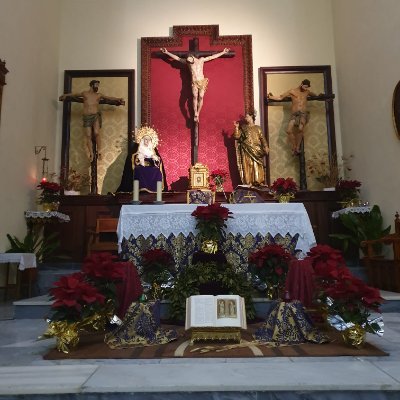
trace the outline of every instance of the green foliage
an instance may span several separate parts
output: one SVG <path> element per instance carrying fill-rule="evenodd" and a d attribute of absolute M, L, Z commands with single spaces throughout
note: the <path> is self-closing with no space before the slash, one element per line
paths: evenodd
<path fill-rule="evenodd" d="M 179 275 L 176 280 L 174 286 L 169 292 L 167 296 L 170 301 L 170 317 L 177 320 L 185 320 L 186 298 L 199 294 L 199 289 L 200 285 L 210 282 L 219 282 L 226 290 L 226 294 L 236 294 L 244 297 L 246 308 L 246 314 L 248 319 L 254 319 L 255 315 L 255 311 L 252 301 L 252 288 L 246 274 L 235 271 L 231 265 L 214 262 L 204 262 L 187 266 Z"/>
<path fill-rule="evenodd" d="M 25 237 L 22 241 L 15 236 L 8 234 L 7 233 L 7 237 L 10 243 L 11 247 L 5 252 L 10 253 L 34 253 L 38 262 L 43 262 L 49 260 L 59 246 L 58 233 L 54 233 L 45 238 L 40 235 L 36 230 L 28 230 L 28 231 Z"/>
<path fill-rule="evenodd" d="M 348 233 L 332 234 L 329 236 L 342 242 L 343 251 L 346 251 L 351 243 L 360 248 L 361 241 L 378 239 L 386 235 L 390 232 L 391 226 L 383 228 L 383 220 L 380 209 L 378 205 L 374 205 L 369 213 L 346 213 L 340 214 L 340 220 L 344 227 L 347 229 Z M 374 248 L 376 255 L 379 255 L 382 251 L 382 244 L 377 244 Z"/>

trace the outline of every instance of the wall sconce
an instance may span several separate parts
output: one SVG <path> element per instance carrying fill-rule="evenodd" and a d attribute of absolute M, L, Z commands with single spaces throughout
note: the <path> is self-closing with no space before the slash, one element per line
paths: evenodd
<path fill-rule="evenodd" d="M 42 159 L 42 181 L 46 181 L 48 176 L 48 163 L 49 159 L 47 157 L 47 146 L 35 146 L 35 155 L 37 155 L 44 151 L 44 156 Z"/>

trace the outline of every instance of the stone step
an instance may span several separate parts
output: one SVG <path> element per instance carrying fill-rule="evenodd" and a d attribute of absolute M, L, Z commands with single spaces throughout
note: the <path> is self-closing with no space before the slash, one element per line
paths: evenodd
<path fill-rule="evenodd" d="M 14 310 L 14 319 L 44 319 L 49 315 L 51 308 L 52 301 L 48 295 L 42 295 L 31 298 L 19 300 L 13 302 Z M 382 305 L 381 309 L 383 313 L 388 312 L 400 312 L 400 293 L 381 291 L 381 296 L 385 299 L 385 303 Z M 256 318 L 263 318 L 266 314 L 271 304 L 271 300 L 263 298 L 254 298 L 253 300 L 256 312 Z M 161 301 L 161 319 L 168 319 L 168 301 Z"/>

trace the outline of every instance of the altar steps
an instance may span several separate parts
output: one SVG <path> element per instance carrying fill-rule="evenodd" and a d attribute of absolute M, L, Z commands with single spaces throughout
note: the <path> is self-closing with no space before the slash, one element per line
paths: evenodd
<path fill-rule="evenodd" d="M 18 319 L 42 319 L 49 315 L 52 301 L 50 299 L 48 295 L 35 296 L 36 297 L 19 300 L 13 302 L 14 311 L 13 312 L 13 318 Z M 383 313 L 392 312 L 400 312 L 400 293 L 381 291 L 381 294 L 385 301 L 381 308 Z M 270 300 L 263 298 L 253 298 L 257 318 L 264 318 L 269 309 L 271 304 Z M 168 301 L 161 301 L 161 319 L 168 319 Z"/>

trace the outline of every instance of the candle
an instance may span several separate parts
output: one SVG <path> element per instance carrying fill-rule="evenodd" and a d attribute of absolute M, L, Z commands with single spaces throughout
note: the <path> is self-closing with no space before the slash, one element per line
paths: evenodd
<path fill-rule="evenodd" d="M 157 202 L 161 202 L 162 200 L 162 183 L 161 181 L 157 181 L 157 193 L 156 200 Z"/>
<path fill-rule="evenodd" d="M 139 182 L 138 180 L 134 180 L 133 183 L 133 201 L 139 201 Z"/>

